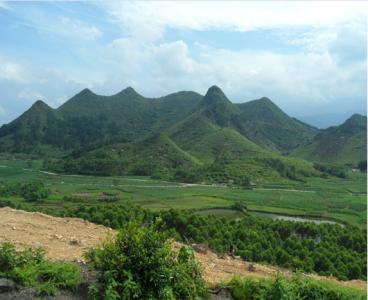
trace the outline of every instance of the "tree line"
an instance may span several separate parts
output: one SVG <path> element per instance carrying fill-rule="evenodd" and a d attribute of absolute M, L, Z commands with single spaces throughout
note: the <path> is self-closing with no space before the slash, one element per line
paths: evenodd
<path fill-rule="evenodd" d="M 289 222 L 291 221 L 272 220 L 250 216 L 246 216 L 238 220 L 233 220 L 217 217 L 213 215 L 204 216 L 193 210 L 172 210 L 157 212 L 143 209 L 137 206 L 110 205 L 88 207 L 82 206 L 76 208 L 63 210 L 59 215 L 64 216 L 80 217 L 89 221 L 118 229 L 131 220 L 138 220 L 143 223 L 149 223 L 160 217 L 162 221 L 161 230 L 171 230 L 177 239 L 192 243 L 202 243 L 207 244 L 209 248 L 218 253 L 232 253 L 248 261 L 270 264 L 304 272 L 313 272 L 327 276 L 332 275 L 342 280 L 359 279 L 366 279 L 367 268 L 366 257 L 366 231 L 353 226 L 343 227 L 339 225 Z"/>

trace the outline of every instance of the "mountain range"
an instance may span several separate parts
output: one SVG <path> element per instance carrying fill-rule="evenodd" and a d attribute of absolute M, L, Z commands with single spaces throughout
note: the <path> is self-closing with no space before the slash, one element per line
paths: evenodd
<path fill-rule="evenodd" d="M 233 104 L 218 86 L 212 86 L 204 96 L 190 91 L 182 91 L 158 98 L 145 98 L 130 87 L 112 96 L 99 96 L 86 88 L 55 110 L 40 100 L 18 118 L 0 128 L 0 152 L 27 153 L 50 158 L 58 161 L 52 166 L 63 171 L 93 174 L 128 174 L 157 176 L 161 178 L 196 181 L 234 182 L 240 184 L 255 181 L 273 180 L 277 178 L 298 179 L 320 172 L 313 167 L 313 162 L 348 165 L 355 165 L 361 160 L 365 160 L 366 146 L 366 116 L 354 115 L 342 125 L 321 130 L 288 116 L 267 97 L 240 104 Z"/>

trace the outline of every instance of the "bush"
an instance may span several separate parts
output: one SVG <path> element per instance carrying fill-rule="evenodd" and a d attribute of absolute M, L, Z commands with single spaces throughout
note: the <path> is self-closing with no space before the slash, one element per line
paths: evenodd
<path fill-rule="evenodd" d="M 341 300 L 366 299 L 366 293 L 362 290 L 341 286 L 331 282 L 308 279 L 304 277 L 296 276 L 289 278 L 278 276 L 275 280 L 267 279 L 257 279 L 249 278 L 245 279 L 235 278 L 230 282 L 232 296 L 235 300 L 262 299 L 291 299 L 295 300 L 302 299 L 328 299 Z"/>
<path fill-rule="evenodd" d="M 44 258 L 44 252 L 41 248 L 35 249 L 28 248 L 28 249 L 21 251 L 16 251 L 14 245 L 7 243 L 3 243 L 0 247 L 0 276 L 7 277 L 24 286 L 33 287 L 41 294 L 53 295 L 60 288 L 75 288 L 81 281 L 81 275 L 79 267 L 75 264 L 70 263 L 52 262 L 46 261 Z"/>
<path fill-rule="evenodd" d="M 87 253 L 86 257 L 100 273 L 100 286 L 92 288 L 92 293 L 95 298 L 113 299 L 199 299 L 205 293 L 204 282 L 201 277 L 200 271 L 195 261 L 192 250 L 187 247 L 183 247 L 178 254 L 171 250 L 171 243 L 167 233 L 157 231 L 157 225 L 151 225 L 147 227 L 143 227 L 136 222 L 128 222 L 120 231 L 115 241 L 107 241 L 102 248 L 93 250 Z"/>
<path fill-rule="evenodd" d="M 42 181 L 36 181 L 22 185 L 20 193 L 23 198 L 27 201 L 33 201 L 31 202 L 47 199 L 50 194 L 50 193 L 49 189 L 47 189 Z"/>
<path fill-rule="evenodd" d="M 358 163 L 358 167 L 361 172 L 367 172 L 367 160 L 363 160 Z"/>

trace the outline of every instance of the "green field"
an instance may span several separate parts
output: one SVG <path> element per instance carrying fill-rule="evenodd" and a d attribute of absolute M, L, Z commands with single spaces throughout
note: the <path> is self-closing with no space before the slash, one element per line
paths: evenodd
<path fill-rule="evenodd" d="M 236 202 L 243 201 L 249 210 L 295 215 L 313 216 L 341 221 L 347 224 L 356 225 L 362 228 L 366 226 L 367 209 L 366 194 L 366 174 L 358 173 L 350 173 L 347 179 L 342 179 L 333 177 L 326 179 L 314 177 L 308 178 L 306 183 L 290 181 L 278 184 L 269 184 L 248 189 L 220 186 L 191 185 L 155 180 L 145 177 L 105 177 L 70 175 L 56 175 L 40 171 L 41 165 L 40 161 L 33 161 L 2 159 L 0 163 L 0 181 L 8 183 L 25 182 L 36 180 L 42 180 L 52 192 L 48 200 L 42 202 L 32 203 L 27 202 L 20 197 L 1 197 L 1 200 L 9 200 L 17 204 L 27 205 L 39 208 L 52 210 L 82 205 L 86 206 L 98 204 L 102 205 L 112 201 L 121 204 L 137 204 L 154 210 L 174 208 L 181 209 L 196 209 L 225 208 L 230 207 Z M 226 210 L 219 210 L 216 214 L 222 216 L 235 217 Z M 74 197 L 65 202 L 64 196 Z"/>

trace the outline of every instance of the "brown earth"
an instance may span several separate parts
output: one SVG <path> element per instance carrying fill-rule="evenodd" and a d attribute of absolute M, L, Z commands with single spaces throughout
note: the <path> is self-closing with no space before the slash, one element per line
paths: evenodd
<path fill-rule="evenodd" d="M 15 245 L 17 249 L 23 249 L 27 247 L 43 247 L 46 251 L 46 256 L 52 260 L 83 261 L 83 253 L 88 249 L 99 246 L 109 236 L 113 237 L 117 232 L 104 226 L 94 224 L 84 220 L 76 218 L 59 218 L 40 213 L 11 209 L 12 208 L 0 208 L 0 243 L 7 241 L 11 242 Z M 213 285 L 227 282 L 235 275 L 245 277 L 267 278 L 274 277 L 279 273 L 286 275 L 290 275 L 289 271 L 273 267 L 251 263 L 238 259 L 227 256 L 221 257 L 206 249 L 206 251 L 195 252 L 196 260 L 202 265 L 204 278 L 208 284 Z M 360 280 L 346 281 L 338 281 L 333 278 L 307 274 L 303 276 L 311 277 L 318 280 L 330 280 L 342 285 L 362 288 L 366 289 L 366 282 Z M 181 244 L 174 242 L 173 249 L 178 250 L 181 246 Z"/>

